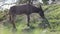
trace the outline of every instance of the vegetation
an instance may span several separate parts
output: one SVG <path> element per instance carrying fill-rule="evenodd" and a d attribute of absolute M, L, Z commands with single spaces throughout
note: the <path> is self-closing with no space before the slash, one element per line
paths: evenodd
<path fill-rule="evenodd" d="M 39 15 L 37 14 L 32 14 L 31 16 L 30 25 L 35 28 L 28 28 L 26 24 L 27 24 L 26 20 L 26 16 L 24 15 L 25 16 L 21 15 L 19 16 L 18 14 L 17 17 L 16 21 L 17 19 L 16 23 L 17 31 L 15 32 L 14 30 L 12 33 L 12 24 L 7 21 L 2 24 L 0 24 L 0 34 L 60 34 L 60 5 L 54 4 L 52 5 L 45 5 L 44 4 L 43 9 L 45 12 L 45 16 L 48 20 L 50 22 L 51 28 L 52 29 L 46 28 L 47 29 L 40 28 L 40 25 L 38 24 L 42 23 L 40 19 L 39 20 Z M 0 14 L 0 19 L 5 19 L 3 18 L 5 17 L 2 18 L 2 16 L 6 13 L 1 11 Z M 47 10 L 47 8 L 48 8 L 48 9 Z M 5 20 L 3 20 L 3 21 L 4 21 Z M 2 22 L 1 21 L 1 23 L 2 23 Z"/>

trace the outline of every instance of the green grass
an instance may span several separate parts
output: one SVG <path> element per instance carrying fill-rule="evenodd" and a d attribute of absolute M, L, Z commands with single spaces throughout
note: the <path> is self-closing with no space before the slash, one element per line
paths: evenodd
<path fill-rule="evenodd" d="M 17 27 L 17 31 L 12 31 L 12 24 L 8 23 L 8 22 L 4 25 L 0 24 L 0 34 L 60 34 L 60 24 L 59 26 L 60 22 L 60 5 L 55 4 L 53 5 L 47 5 L 43 6 L 43 10 L 45 10 L 45 9 L 47 10 L 43 12 L 45 12 L 45 16 L 48 20 L 49 21 L 52 28 L 50 29 L 48 28 L 44 29 L 40 28 L 38 24 L 42 22 L 39 20 L 37 19 L 39 19 L 39 15 L 37 14 L 35 14 L 31 15 L 30 25 L 33 27 L 36 27 L 34 28 L 28 28 L 26 24 L 27 24 L 27 21 L 26 16 L 22 15 L 24 16 L 20 15 L 22 16 L 17 16 L 16 27 Z M 4 12 L 0 12 L 0 17 L 1 19 L 4 14 Z M 46 9 L 47 7 L 48 9 Z M 50 8 L 48 8 L 48 7 L 49 7 Z M 34 22 L 35 22 L 35 23 L 34 24 Z M 57 24 L 58 24 L 58 25 L 57 26 Z"/>

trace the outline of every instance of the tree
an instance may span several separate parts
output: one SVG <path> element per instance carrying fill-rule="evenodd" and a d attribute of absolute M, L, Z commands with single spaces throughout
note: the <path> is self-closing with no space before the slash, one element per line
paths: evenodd
<path fill-rule="evenodd" d="M 56 0 L 51 0 L 54 1 Z"/>
<path fill-rule="evenodd" d="M 33 4 L 33 0 L 28 0 L 29 4 Z"/>
<path fill-rule="evenodd" d="M 48 0 L 42 0 L 44 4 L 47 4 L 47 1 L 50 1 Z"/>
<path fill-rule="evenodd" d="M 17 3 L 18 4 L 28 3 L 27 2 L 30 4 L 33 4 L 33 0 L 18 0 Z"/>
<path fill-rule="evenodd" d="M 17 4 L 20 4 L 27 3 L 28 0 L 17 0 Z"/>
<path fill-rule="evenodd" d="M 8 0 L 0 0 L 0 2 L 4 2 Z"/>

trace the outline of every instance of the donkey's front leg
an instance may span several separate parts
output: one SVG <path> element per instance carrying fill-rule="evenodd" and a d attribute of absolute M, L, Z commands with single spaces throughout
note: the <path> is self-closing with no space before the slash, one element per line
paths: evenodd
<path fill-rule="evenodd" d="M 50 24 L 45 16 L 43 11 L 39 12 L 39 14 L 42 18 L 43 19 L 42 22 L 46 25 L 44 26 L 49 26 L 47 27 L 51 28 Z"/>
<path fill-rule="evenodd" d="M 31 26 L 29 25 L 30 21 L 30 15 L 27 15 L 27 23 L 28 21 L 27 26 Z"/>
<path fill-rule="evenodd" d="M 18 30 L 16 28 L 15 21 L 15 17 L 17 16 L 11 15 L 10 17 L 11 23 L 13 26 L 13 30 Z"/>

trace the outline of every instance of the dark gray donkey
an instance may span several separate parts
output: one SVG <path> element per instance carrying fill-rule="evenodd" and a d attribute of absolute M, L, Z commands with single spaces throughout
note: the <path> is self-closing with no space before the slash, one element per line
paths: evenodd
<path fill-rule="evenodd" d="M 13 28 L 16 28 L 15 24 L 15 20 L 14 20 L 16 16 L 17 15 L 26 14 L 28 19 L 27 22 L 28 20 L 27 26 L 31 26 L 28 24 L 30 23 L 29 19 L 30 21 L 30 14 L 34 13 L 38 13 L 42 18 L 43 19 L 47 21 L 47 22 L 49 21 L 45 18 L 44 14 L 44 10 L 43 12 L 41 5 L 40 8 L 38 8 L 29 4 L 25 4 L 27 5 L 16 6 L 12 6 L 10 9 L 9 13 L 10 17 L 10 21 L 13 25 Z M 48 22 L 47 24 L 50 26 L 50 24 Z"/>

